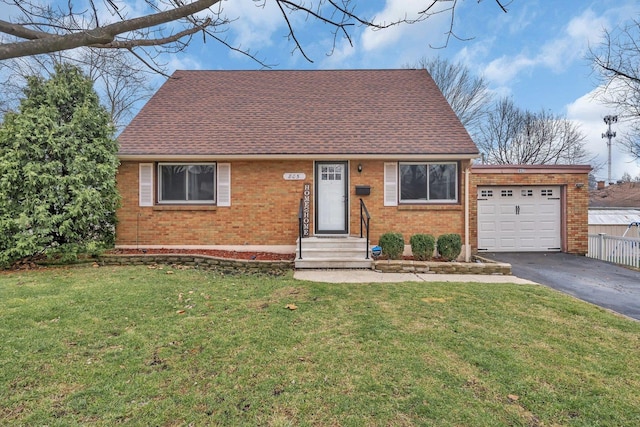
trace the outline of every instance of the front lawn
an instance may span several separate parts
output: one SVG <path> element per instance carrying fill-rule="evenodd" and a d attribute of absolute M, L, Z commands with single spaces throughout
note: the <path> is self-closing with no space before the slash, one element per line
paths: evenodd
<path fill-rule="evenodd" d="M 290 278 L 223 276 L 210 272 L 139 267 L 90 267 L 0 274 L 0 425 L 130 425 L 149 426 L 200 425 L 327 426 L 413 426 L 552 426 L 640 426 L 640 324 L 539 286 L 435 283 L 368 284 L 329 284 L 302 282 Z"/>

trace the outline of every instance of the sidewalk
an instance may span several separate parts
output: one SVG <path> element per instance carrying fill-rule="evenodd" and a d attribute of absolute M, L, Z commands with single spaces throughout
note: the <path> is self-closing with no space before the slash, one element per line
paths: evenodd
<path fill-rule="evenodd" d="M 403 273 L 382 273 L 371 270 L 296 270 L 294 273 L 294 278 L 300 280 L 316 282 L 335 283 L 383 283 L 414 282 L 463 282 L 496 283 L 535 284 L 537 283 L 514 276 L 494 275 L 447 274 Z"/>

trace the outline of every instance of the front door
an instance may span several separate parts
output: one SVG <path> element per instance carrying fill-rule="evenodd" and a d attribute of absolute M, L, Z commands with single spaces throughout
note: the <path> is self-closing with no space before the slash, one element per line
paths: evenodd
<path fill-rule="evenodd" d="M 347 176 L 348 166 L 347 162 L 317 162 L 316 165 L 316 227 L 316 233 L 321 234 L 344 234 L 348 232 L 347 227 L 348 207 L 348 178 Z"/>

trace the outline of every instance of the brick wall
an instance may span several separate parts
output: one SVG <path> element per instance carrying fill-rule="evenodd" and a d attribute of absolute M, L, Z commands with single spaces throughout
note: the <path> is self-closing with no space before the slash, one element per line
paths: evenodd
<path fill-rule="evenodd" d="M 294 245 L 298 234 L 298 209 L 304 181 L 285 181 L 282 176 L 286 172 L 304 172 L 309 180 L 313 175 L 313 161 L 231 161 L 231 207 L 183 206 L 138 207 L 138 163 L 125 161 L 121 165 L 117 179 L 122 198 L 122 207 L 118 210 L 117 245 Z"/>
<path fill-rule="evenodd" d="M 138 162 L 122 161 L 117 178 L 123 206 L 118 210 L 117 245 L 268 245 L 294 245 L 298 235 L 298 209 L 304 182 L 313 183 L 314 162 L 310 160 L 293 160 L 289 161 L 231 161 L 231 207 L 179 206 L 138 207 Z M 360 235 L 360 211 L 359 198 L 363 199 L 371 215 L 371 242 L 377 243 L 381 234 L 388 232 L 400 232 L 408 245 L 411 235 L 418 233 L 428 233 L 436 236 L 447 233 L 459 233 L 464 241 L 464 169 L 468 163 L 463 161 L 459 168 L 459 203 L 450 204 L 383 206 L 384 160 L 354 160 L 349 162 L 350 235 Z M 587 169 L 555 168 L 512 168 L 507 166 L 497 169 L 473 167 L 470 181 L 470 243 L 474 252 L 477 248 L 477 205 L 474 201 L 478 186 L 497 185 L 560 185 L 563 193 L 563 250 L 570 253 L 584 254 L 587 250 L 588 192 Z M 287 181 L 282 178 L 286 172 L 301 172 L 306 174 L 306 181 Z M 371 194 L 367 196 L 356 196 L 355 185 L 371 185 Z M 577 188 L 575 183 L 583 183 L 583 188 Z M 362 172 L 357 171 L 358 164 L 362 164 Z M 311 218 L 313 224 L 313 200 Z"/>
<path fill-rule="evenodd" d="M 138 207 L 138 162 L 122 161 L 117 178 L 118 186 L 122 196 L 122 207 L 118 210 L 117 245 L 294 245 L 298 235 L 298 208 L 304 182 L 313 183 L 314 162 L 310 160 L 286 161 L 231 161 L 231 207 L 179 206 Z M 388 207 L 383 206 L 384 161 L 352 160 L 350 164 L 349 196 L 350 200 L 350 235 L 360 235 L 360 209 L 359 198 L 363 199 L 371 215 L 371 241 L 376 244 L 381 234 L 392 231 L 402 233 L 407 244 L 414 233 L 429 233 L 435 236 L 446 233 L 460 233 L 464 237 L 464 198 L 462 165 L 460 169 L 460 202 L 455 204 Z M 306 181 L 286 181 L 282 175 L 288 172 L 301 172 L 306 174 Z M 371 185 L 371 194 L 367 196 L 355 196 L 355 185 Z M 362 172 L 357 171 L 358 164 L 362 164 Z M 312 203 L 311 221 L 314 216 Z"/>
<path fill-rule="evenodd" d="M 473 166 L 470 185 L 470 193 L 475 200 L 478 186 L 531 186 L 540 185 L 561 187 L 562 250 L 565 252 L 584 255 L 588 248 L 588 177 L 589 167 L 581 166 L 507 166 L 495 167 Z M 470 220 L 470 237 L 473 251 L 477 251 L 477 203 L 471 203 Z M 582 184 L 581 188 L 575 184 Z"/>
<path fill-rule="evenodd" d="M 372 217 L 371 222 L 371 241 L 377 244 L 380 236 L 387 232 L 397 232 L 402 234 L 407 245 L 411 236 L 418 233 L 432 234 L 437 238 L 440 234 L 455 233 L 461 234 L 464 243 L 464 191 L 463 187 L 464 179 L 462 172 L 467 162 L 459 166 L 459 202 L 452 204 L 411 205 L 389 206 L 384 206 L 384 161 L 362 160 L 363 161 L 353 160 L 351 164 L 351 226 L 352 234 L 359 233 L 359 223 L 360 219 L 359 208 L 359 198 L 363 199 Z M 371 185 L 371 196 L 355 196 L 355 185 Z M 358 163 L 362 164 L 362 173 L 357 172 Z"/>

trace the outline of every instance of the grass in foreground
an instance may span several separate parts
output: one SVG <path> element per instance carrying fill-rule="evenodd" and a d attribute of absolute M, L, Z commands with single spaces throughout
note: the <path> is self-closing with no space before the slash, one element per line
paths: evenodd
<path fill-rule="evenodd" d="M 5 425 L 204 425 L 328 425 L 361 426 L 365 425 L 504 426 L 518 425 L 621 426 L 640 425 L 640 324 L 538 286 L 426 283 L 336 285 L 301 282 L 290 278 L 222 277 L 213 273 L 135 267 L 119 268 L 106 267 L 0 274 L 0 299 L 3 303 L 0 330 L 0 424 Z M 296 311 L 284 308 L 295 303 Z"/>

